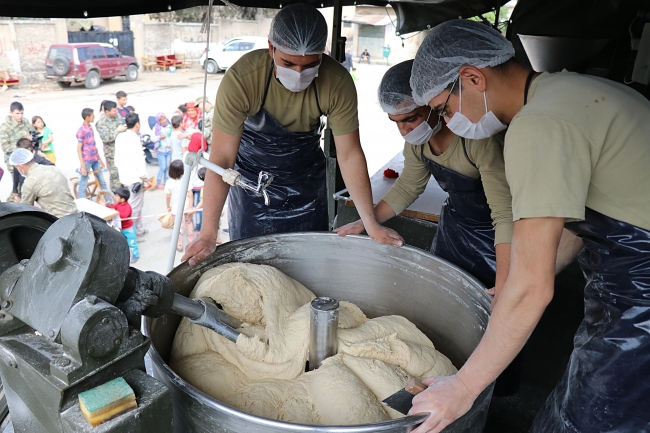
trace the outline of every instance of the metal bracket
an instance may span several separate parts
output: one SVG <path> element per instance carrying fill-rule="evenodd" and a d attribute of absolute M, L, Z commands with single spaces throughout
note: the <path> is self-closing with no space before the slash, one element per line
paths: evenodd
<path fill-rule="evenodd" d="M 244 180 L 240 177 L 236 182 L 237 186 L 254 193 L 258 196 L 263 196 L 266 207 L 270 205 L 270 199 L 267 192 L 268 185 L 269 187 L 275 177 L 267 172 L 261 171 L 258 176 L 258 181 L 256 187 L 254 183 L 250 183 Z"/>

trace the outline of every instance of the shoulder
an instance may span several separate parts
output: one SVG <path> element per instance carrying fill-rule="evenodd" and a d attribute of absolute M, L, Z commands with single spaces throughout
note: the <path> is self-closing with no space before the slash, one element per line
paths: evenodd
<path fill-rule="evenodd" d="M 258 49 L 260 50 L 255 50 L 248 53 L 243 56 L 228 69 L 226 75 L 235 76 L 244 79 L 247 77 L 255 76 L 255 77 L 261 73 L 268 72 L 271 64 L 271 58 L 268 53 L 268 50 L 264 49 Z"/>
<path fill-rule="evenodd" d="M 318 77 L 316 80 L 317 85 L 326 82 L 333 85 L 334 88 L 339 84 L 343 83 L 355 85 L 350 74 L 342 65 L 328 55 L 323 54 L 321 64 L 318 73 Z"/>

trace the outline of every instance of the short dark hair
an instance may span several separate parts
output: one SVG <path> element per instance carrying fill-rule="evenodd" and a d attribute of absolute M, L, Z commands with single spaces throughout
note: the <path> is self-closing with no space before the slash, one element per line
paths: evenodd
<path fill-rule="evenodd" d="M 130 192 L 129 192 L 128 188 L 124 187 L 120 187 L 116 189 L 115 194 L 116 195 L 126 200 L 129 200 L 130 196 Z"/>
<path fill-rule="evenodd" d="M 178 108 L 182 113 L 186 113 L 187 111 L 187 109 L 186 104 L 180 104 Z"/>
<path fill-rule="evenodd" d="M 130 113 L 126 116 L 125 120 L 127 128 L 130 129 L 134 128 L 137 123 L 139 123 L 139 118 L 138 114 L 134 113 Z"/>
<path fill-rule="evenodd" d="M 32 124 L 33 126 L 35 122 L 40 119 L 43 123 L 44 128 L 46 125 L 44 121 L 41 116 L 33 116 L 32 120 Z"/>
<path fill-rule="evenodd" d="M 21 103 L 16 101 L 10 104 L 10 112 L 17 111 L 24 111 L 24 108 L 22 104 Z"/>
<path fill-rule="evenodd" d="M 16 146 L 17 148 L 30 149 L 32 148 L 32 144 L 30 139 L 26 138 L 22 138 L 17 141 Z"/>
<path fill-rule="evenodd" d="M 136 110 L 135 109 L 133 106 L 130 105 L 125 108 L 128 109 L 130 112 L 135 113 Z"/>
<path fill-rule="evenodd" d="M 109 111 L 117 107 L 117 106 L 116 102 L 108 100 L 107 100 L 103 102 L 104 106 L 104 110 L 106 111 Z"/>
<path fill-rule="evenodd" d="M 182 122 L 183 118 L 183 117 L 179 115 L 176 115 L 172 117 L 171 122 L 173 128 L 179 128 Z"/>
<path fill-rule="evenodd" d="M 169 173 L 168 173 L 170 178 L 178 180 L 179 179 L 183 176 L 184 172 L 184 166 L 182 161 L 180 160 L 175 160 L 171 162 L 169 169 Z"/>
<path fill-rule="evenodd" d="M 100 105 L 100 112 L 103 111 L 105 111 L 105 106 L 107 102 L 110 102 L 107 100 L 103 100 Z"/>
<path fill-rule="evenodd" d="M 127 97 L 127 94 L 123 91 L 118 91 L 116 94 L 116 98 L 119 99 L 125 97 Z"/>
<path fill-rule="evenodd" d="M 84 120 L 90 116 L 94 113 L 93 109 L 89 108 L 84 108 L 81 113 L 82 117 Z"/>
<path fill-rule="evenodd" d="M 206 170 L 206 168 L 205 167 L 201 167 L 197 172 L 197 175 L 200 180 L 203 181 L 205 180 Z"/>

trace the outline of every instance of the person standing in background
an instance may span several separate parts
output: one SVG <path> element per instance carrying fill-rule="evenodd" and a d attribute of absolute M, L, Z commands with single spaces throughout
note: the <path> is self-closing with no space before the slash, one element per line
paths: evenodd
<path fill-rule="evenodd" d="M 110 184 L 112 189 L 117 189 L 120 185 L 118 169 L 114 162 L 115 148 L 115 144 L 117 135 L 123 132 L 128 128 L 124 125 L 124 119 L 119 115 L 116 102 L 110 101 L 104 101 L 104 115 L 97 121 L 96 126 L 97 131 L 104 145 L 104 152 L 110 174 Z"/>
<path fill-rule="evenodd" d="M 130 111 L 127 106 L 127 94 L 123 91 L 118 91 L 116 94 L 117 106 L 117 110 L 119 115 L 120 115 L 124 120 L 129 113 L 130 115 Z"/>
<path fill-rule="evenodd" d="M 15 150 L 15 146 L 18 140 L 22 138 L 27 138 L 32 139 L 30 132 L 32 127 L 28 120 L 24 119 L 24 108 L 22 104 L 16 101 L 10 105 L 10 113 L 6 118 L 5 122 L 0 127 L 0 146 L 4 154 L 5 161 L 8 171 L 13 175 L 13 168 L 9 161 L 11 153 Z M 12 201 L 18 196 L 12 192 L 6 201 Z"/>
<path fill-rule="evenodd" d="M 48 160 L 54 164 L 56 163 L 56 156 L 54 152 L 53 141 L 53 134 L 50 128 L 44 123 L 43 119 L 39 116 L 34 116 L 32 119 L 32 124 L 35 130 L 40 133 L 41 139 L 41 145 L 40 150 Z"/>
<path fill-rule="evenodd" d="M 203 135 L 208 145 L 208 152 L 212 142 L 212 132 L 213 124 L 214 108 L 212 104 L 205 97 L 205 111 L 202 118 L 203 126 Z M 199 97 L 196 101 L 196 107 L 203 110 L 204 106 L 204 97 Z"/>
<path fill-rule="evenodd" d="M 168 170 L 171 159 L 171 148 L 170 139 L 171 141 L 172 128 L 165 114 L 161 112 L 155 116 L 156 122 L 153 129 L 153 135 L 151 139 L 156 145 L 156 153 L 159 164 L 159 168 L 157 176 L 157 189 L 164 189 L 164 185 L 168 179 Z"/>
<path fill-rule="evenodd" d="M 132 215 L 132 209 L 128 201 L 130 197 L 130 193 L 128 189 L 124 187 L 119 187 L 115 192 L 117 199 L 117 203 L 113 204 L 106 204 L 107 207 L 118 211 L 121 221 L 121 232 L 126 239 L 130 250 L 131 255 L 130 264 L 136 263 L 139 259 L 139 253 L 137 237 L 135 231 L 133 220 L 131 219 Z"/>
<path fill-rule="evenodd" d="M 139 117 L 136 113 L 127 115 L 126 122 L 127 130 L 122 134 L 118 135 L 115 142 L 115 163 L 119 171 L 119 180 L 130 192 L 130 196 L 129 202 L 132 208 L 132 217 L 136 219 L 136 234 L 139 238 L 143 236 L 149 231 L 144 228 L 144 224 L 141 218 L 144 201 L 144 194 L 146 189 L 150 187 L 147 177 L 147 172 L 145 159 L 140 139 L 138 135 L 140 127 Z"/>
<path fill-rule="evenodd" d="M 79 182 L 77 194 L 78 198 L 85 198 L 89 172 L 94 171 L 102 189 L 109 190 L 103 178 L 102 171 L 104 167 L 103 163 L 99 158 L 93 131 L 91 124 L 95 118 L 93 110 L 89 108 L 84 108 L 82 112 L 83 123 L 76 134 L 77 142 L 77 150 L 80 166 L 79 172 L 81 176 Z"/>
<path fill-rule="evenodd" d="M 183 131 L 199 130 L 199 122 L 202 117 L 202 113 L 200 109 L 195 102 L 188 102 L 186 105 L 187 112 L 183 117 L 183 122 L 182 127 Z"/>

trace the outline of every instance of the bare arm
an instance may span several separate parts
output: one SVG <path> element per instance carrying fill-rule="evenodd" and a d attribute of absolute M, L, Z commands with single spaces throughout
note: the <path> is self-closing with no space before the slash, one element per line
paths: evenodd
<path fill-rule="evenodd" d="M 80 164 L 80 172 L 82 176 L 86 176 L 87 172 L 85 166 L 85 162 L 83 158 L 82 149 L 83 143 L 79 141 L 78 140 L 77 153 Z"/>
<path fill-rule="evenodd" d="M 392 207 L 382 200 L 374 208 L 375 217 L 378 223 L 383 223 L 394 217 L 396 215 Z M 353 234 L 359 234 L 363 233 L 365 229 L 362 220 L 358 220 L 332 230 L 342 236 Z"/>
<path fill-rule="evenodd" d="M 506 281 L 510 267 L 510 263 L 511 243 L 502 243 L 495 246 L 496 252 L 496 266 L 495 289 L 495 295 L 492 304 L 494 308 L 498 295 Z"/>
<path fill-rule="evenodd" d="M 500 295 L 499 301 L 494 309 L 484 336 L 475 351 L 457 374 L 449 377 L 435 377 L 427 379 L 428 389 L 414 398 L 410 414 L 430 412 L 430 417 L 413 433 L 438 432 L 468 411 L 476 397 L 506 368 L 525 344 L 553 296 L 556 254 L 564 223 L 564 218 L 527 218 L 515 222 L 512 245 L 513 250 L 510 273 Z"/>
<path fill-rule="evenodd" d="M 337 151 L 337 158 L 339 162 L 342 176 L 363 222 L 369 236 L 375 241 L 396 246 L 402 246 L 404 242 L 402 237 L 394 231 L 379 225 L 374 214 L 370 184 L 365 156 L 361 147 L 358 129 L 353 132 L 345 135 L 334 137 Z"/>
<path fill-rule="evenodd" d="M 576 236 L 567 229 L 563 229 L 562 234 L 558 248 L 557 255 L 555 272 L 557 274 L 574 261 L 578 254 L 584 247 L 583 241 L 580 237 Z"/>
<path fill-rule="evenodd" d="M 216 246 L 219 219 L 229 191 L 230 185 L 222 181 L 222 177 L 210 170 L 207 170 L 204 186 L 204 206 L 202 227 L 198 237 L 188 246 L 182 260 L 189 260 L 190 266 L 194 266 L 214 251 Z M 210 154 L 210 161 L 224 168 L 233 168 L 239 148 L 241 138 L 230 135 L 214 127 L 212 150 Z"/>

